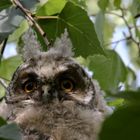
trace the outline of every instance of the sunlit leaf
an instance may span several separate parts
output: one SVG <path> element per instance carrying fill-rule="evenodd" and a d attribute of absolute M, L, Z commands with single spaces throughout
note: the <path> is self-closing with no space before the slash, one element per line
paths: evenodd
<path fill-rule="evenodd" d="M 1 84 L 0 86 L 0 99 L 2 99 L 5 94 L 5 89 Z"/>
<path fill-rule="evenodd" d="M 69 0 L 71 1 L 82 7 L 86 8 L 87 7 L 86 2 L 86 0 Z"/>
<path fill-rule="evenodd" d="M 120 98 L 112 98 L 112 100 L 108 102 L 107 102 L 109 106 L 118 107 L 122 106 L 124 102 L 124 99 Z"/>
<path fill-rule="evenodd" d="M 20 25 L 18 29 L 17 29 L 9 36 L 8 40 L 9 42 L 16 41 L 22 36 L 25 31 L 27 31 L 28 27 L 29 27 L 27 22 L 25 19 Z"/>
<path fill-rule="evenodd" d="M 38 16 L 42 16 L 53 15 L 61 12 L 61 11 L 64 7 L 66 3 L 66 0 L 48 0 L 43 6 L 38 9 L 36 15 Z"/>
<path fill-rule="evenodd" d="M 19 65 L 21 62 L 21 57 L 17 56 L 16 56 L 9 58 L 2 61 L 0 65 L 0 77 L 2 77 L 6 79 L 9 79 L 10 80 L 13 73 Z"/>

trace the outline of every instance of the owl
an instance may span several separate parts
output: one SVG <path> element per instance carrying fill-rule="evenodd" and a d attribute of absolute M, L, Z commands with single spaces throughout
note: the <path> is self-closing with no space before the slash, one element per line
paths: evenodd
<path fill-rule="evenodd" d="M 24 61 L 17 69 L 14 74 L 9 85 L 5 103 L 7 113 L 3 113 L 8 121 L 17 123 L 21 130 L 23 140 L 97 140 L 101 125 L 105 117 L 108 113 L 109 109 L 104 100 L 102 93 L 96 80 L 93 80 L 91 74 L 87 69 L 82 66 L 74 59 L 70 41 L 68 38 L 66 32 L 60 37 L 62 38 L 56 40 L 53 47 L 51 47 L 47 52 L 39 51 L 37 43 L 33 40 L 36 40 L 30 35 L 26 36 L 26 38 L 30 38 L 26 44 L 23 57 Z M 35 44 L 31 47 L 30 44 Z"/>

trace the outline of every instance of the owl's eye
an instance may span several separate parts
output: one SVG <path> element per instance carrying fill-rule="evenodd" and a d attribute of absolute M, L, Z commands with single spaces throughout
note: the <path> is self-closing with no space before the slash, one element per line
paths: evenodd
<path fill-rule="evenodd" d="M 61 89 L 67 92 L 69 92 L 73 90 L 74 88 L 74 84 L 72 80 L 68 79 L 65 79 L 61 81 Z"/>
<path fill-rule="evenodd" d="M 29 93 L 35 90 L 36 88 L 36 83 L 32 81 L 27 81 L 24 85 L 24 91 L 27 93 Z"/>

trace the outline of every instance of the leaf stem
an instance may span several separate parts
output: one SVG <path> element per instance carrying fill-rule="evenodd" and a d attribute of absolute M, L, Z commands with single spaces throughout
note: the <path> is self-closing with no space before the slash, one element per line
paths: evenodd
<path fill-rule="evenodd" d="M 56 16 L 35 16 L 36 19 L 58 19 L 60 17 Z"/>

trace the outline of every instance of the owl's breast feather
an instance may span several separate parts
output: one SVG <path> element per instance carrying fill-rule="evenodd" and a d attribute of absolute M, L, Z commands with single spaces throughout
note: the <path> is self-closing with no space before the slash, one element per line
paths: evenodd
<path fill-rule="evenodd" d="M 82 139 L 83 140 L 94 140 L 92 139 L 97 140 L 95 138 L 100 129 L 101 124 L 104 119 L 105 114 L 104 113 L 97 110 L 82 109 L 78 107 L 71 101 L 60 103 L 56 103 L 47 105 L 33 106 L 29 106 L 23 110 L 18 112 L 15 121 L 23 130 L 27 130 L 34 129 L 39 132 L 45 134 L 55 137 L 59 137 L 58 139 L 56 138 L 56 140 L 73 140 L 75 137 L 78 140 Z M 60 134 L 58 135 L 56 136 L 56 134 Z M 65 139 L 68 138 L 70 139 Z"/>

